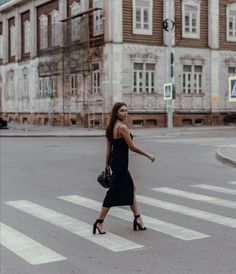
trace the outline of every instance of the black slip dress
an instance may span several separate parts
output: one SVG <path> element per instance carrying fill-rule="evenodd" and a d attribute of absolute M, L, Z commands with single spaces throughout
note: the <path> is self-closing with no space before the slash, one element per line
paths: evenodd
<path fill-rule="evenodd" d="M 123 137 L 112 140 L 111 145 L 110 159 L 109 163 L 112 171 L 111 185 L 105 196 L 103 203 L 103 207 L 109 208 L 115 206 L 133 205 L 134 187 L 133 180 L 130 174 L 128 169 L 129 155 L 129 148 L 124 138 Z M 131 136 L 132 140 L 133 138 L 132 134 Z"/>

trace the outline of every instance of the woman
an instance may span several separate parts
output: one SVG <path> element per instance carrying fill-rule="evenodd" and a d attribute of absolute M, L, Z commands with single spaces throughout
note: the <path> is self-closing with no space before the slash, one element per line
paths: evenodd
<path fill-rule="evenodd" d="M 142 230 L 146 230 L 146 229 L 141 218 L 136 199 L 135 189 L 132 178 L 128 170 L 128 155 L 129 149 L 137 153 L 145 156 L 152 161 L 155 161 L 155 157 L 134 144 L 132 135 L 130 133 L 128 127 L 124 123 L 127 117 L 127 104 L 118 102 L 113 107 L 109 123 L 106 129 L 106 159 L 105 170 L 112 170 L 112 174 L 111 185 L 105 196 L 100 214 L 93 227 L 93 234 L 96 234 L 96 229 L 101 234 L 105 234 L 103 227 L 103 222 L 111 206 L 120 206 L 129 205 L 134 214 L 133 228 L 136 232 L 137 229 Z"/>

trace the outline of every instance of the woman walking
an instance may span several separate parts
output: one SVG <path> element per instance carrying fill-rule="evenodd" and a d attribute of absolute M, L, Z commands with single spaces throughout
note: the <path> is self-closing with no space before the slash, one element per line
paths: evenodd
<path fill-rule="evenodd" d="M 127 104 L 118 102 L 113 106 L 109 123 L 106 129 L 106 159 L 105 170 L 112 170 L 112 174 L 111 185 L 105 196 L 100 214 L 93 227 L 93 234 L 96 234 L 96 229 L 101 234 L 105 234 L 103 227 L 103 222 L 110 208 L 114 206 L 120 206 L 129 205 L 134 214 L 133 227 L 134 230 L 146 230 L 146 229 L 141 218 L 136 199 L 135 188 L 132 178 L 128 170 L 128 157 L 129 149 L 137 153 L 145 156 L 152 161 L 155 161 L 155 157 L 144 150 L 135 145 L 133 141 L 133 137 L 129 131 L 128 127 L 124 123 L 127 117 Z"/>

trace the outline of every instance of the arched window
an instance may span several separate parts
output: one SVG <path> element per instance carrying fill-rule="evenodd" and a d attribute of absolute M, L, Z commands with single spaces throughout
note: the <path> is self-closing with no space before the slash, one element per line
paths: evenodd
<path fill-rule="evenodd" d="M 30 52 L 30 47 L 31 37 L 30 33 L 31 35 L 30 28 L 30 23 L 27 19 L 24 23 L 24 53 L 26 53 Z"/>
<path fill-rule="evenodd" d="M 59 45 L 60 41 L 60 15 L 58 11 L 57 10 L 53 10 L 53 12 L 51 14 L 51 28 L 52 34 L 51 32 L 52 40 L 52 46 L 54 46 Z"/>
<path fill-rule="evenodd" d="M 40 49 L 44 49 L 48 47 L 48 17 L 46 15 L 42 14 L 39 18 L 40 22 Z"/>
<path fill-rule="evenodd" d="M 71 20 L 71 40 L 74 41 L 79 40 L 80 38 L 80 17 L 78 17 Z M 72 2 L 74 3 L 70 6 L 71 10 L 71 16 L 74 16 L 80 13 L 80 4 L 76 2 Z"/>

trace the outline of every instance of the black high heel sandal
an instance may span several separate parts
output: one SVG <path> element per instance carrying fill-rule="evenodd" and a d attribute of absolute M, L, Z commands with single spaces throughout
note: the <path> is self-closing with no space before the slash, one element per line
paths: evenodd
<path fill-rule="evenodd" d="M 107 233 L 104 231 L 102 232 L 99 228 L 98 226 L 97 228 L 97 224 L 100 223 L 100 224 L 103 223 L 104 220 L 102 219 L 97 219 L 93 226 L 93 234 L 96 234 L 96 230 L 100 231 L 99 232 L 99 234 L 103 234 Z"/>
<path fill-rule="evenodd" d="M 134 215 L 133 228 L 134 231 L 141 230 L 145 230 L 148 229 L 144 226 L 145 227 L 140 226 L 142 225 L 138 223 L 137 220 L 140 216 L 140 214 L 135 216 Z"/>

